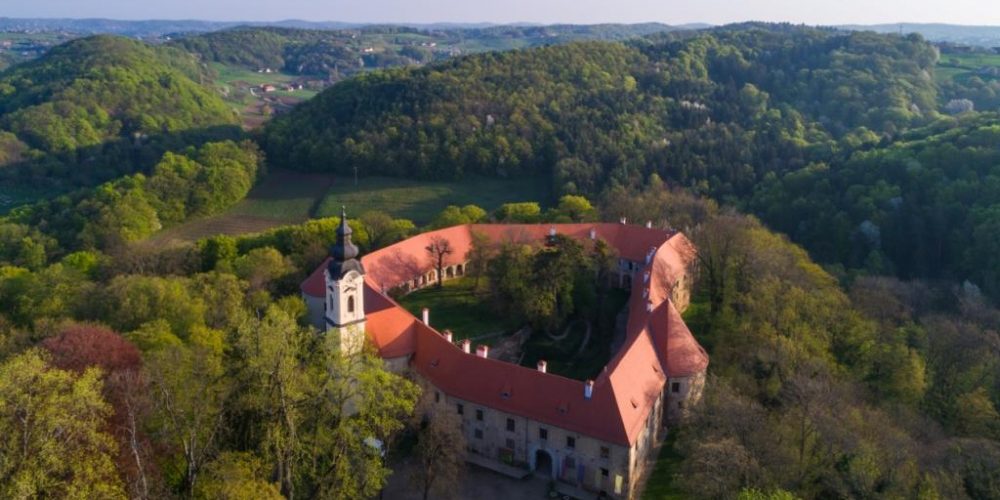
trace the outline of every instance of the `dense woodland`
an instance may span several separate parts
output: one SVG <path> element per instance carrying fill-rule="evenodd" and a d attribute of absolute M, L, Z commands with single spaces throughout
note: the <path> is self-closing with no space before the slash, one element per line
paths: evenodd
<path fill-rule="evenodd" d="M 697 34 L 664 34 L 626 44 L 582 43 L 461 58 L 426 68 L 368 74 L 337 86 L 268 125 L 261 142 L 276 166 L 345 172 L 357 166 L 364 173 L 451 180 L 469 174 L 547 177 L 558 194 L 581 194 L 599 198 L 620 189 L 636 190 L 654 173 L 667 182 L 748 210 L 810 249 L 820 261 L 873 272 L 928 279 L 968 280 L 994 297 L 999 293 L 994 266 L 983 266 L 979 256 L 996 254 L 988 226 L 998 200 L 996 155 L 991 132 L 999 119 L 993 112 L 950 116 L 939 113 L 938 90 L 932 76 L 938 52 L 917 36 L 903 37 L 794 28 L 756 29 L 753 25 Z"/>
<path fill-rule="evenodd" d="M 119 37 L 99 36 L 72 41 L 54 48 L 41 58 L 11 68 L 0 75 L 0 180 L 64 190 L 91 185 L 152 167 L 165 151 L 216 138 L 237 138 L 236 116 L 217 94 L 199 83 L 207 77 L 192 55 L 173 49 L 154 47 Z"/>
<path fill-rule="evenodd" d="M 558 200 L 508 204 L 490 214 L 475 206 L 447 207 L 428 227 L 492 220 L 528 222 L 631 219 L 685 230 L 700 248 L 695 296 L 686 320 L 712 357 L 704 403 L 671 439 L 677 463 L 651 480 L 649 497 L 670 493 L 701 498 L 1000 498 L 1000 259 L 1000 120 L 994 112 L 942 113 L 948 100 L 977 91 L 969 82 L 940 85 L 933 79 L 937 50 L 920 38 L 765 25 L 745 25 L 700 32 L 660 34 L 625 42 L 587 42 L 460 57 L 422 67 L 365 73 L 339 83 L 249 138 L 231 129 L 235 116 L 210 89 L 211 75 L 180 47 L 154 48 L 112 36 L 77 40 L 0 74 L 0 172 L 9 186 L 49 183 L 66 193 L 22 207 L 0 220 L 0 458 L 0 497 L 133 498 L 366 498 L 377 496 L 400 455 L 424 457 L 441 431 L 412 418 L 421 396 L 413 383 L 385 372 L 371 354 L 339 361 L 307 323 L 297 284 L 326 256 L 338 219 L 320 219 L 241 237 L 215 236 L 187 246 L 159 248 L 143 241 L 162 228 L 222 211 L 243 198 L 268 166 L 441 180 L 471 175 L 540 177 L 551 184 Z M 560 251 L 531 254 L 499 247 L 478 273 L 495 283 L 493 302 L 539 329 L 549 328 L 602 293 L 574 281 L 602 265 L 564 241 Z M 371 211 L 349 221 L 363 252 L 420 231 L 411 221 Z M 201 57 L 286 57 L 287 40 L 258 51 L 235 31 L 192 39 Z M 547 270 L 564 286 L 546 289 L 510 277 L 525 265 Z"/>
<path fill-rule="evenodd" d="M 462 29 L 423 29 L 395 26 L 371 26 L 333 31 L 327 30 L 310 30 L 274 27 L 241 27 L 177 39 L 170 44 L 197 55 L 203 60 L 236 65 L 255 70 L 269 68 L 297 75 L 323 76 L 335 81 L 366 70 L 418 65 L 447 58 L 456 54 L 557 44 L 577 40 L 620 40 L 674 30 L 670 26 L 654 23 L 628 25 L 609 24 L 605 25 L 502 26 Z"/>

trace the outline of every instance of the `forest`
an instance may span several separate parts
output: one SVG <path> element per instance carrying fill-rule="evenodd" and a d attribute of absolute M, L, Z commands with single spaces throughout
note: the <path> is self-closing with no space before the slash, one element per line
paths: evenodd
<path fill-rule="evenodd" d="M 88 186 L 151 168 L 165 151 L 213 139 L 239 137 L 236 116 L 220 97 L 201 84 L 206 77 L 204 70 L 191 55 L 174 49 L 155 47 L 120 37 L 96 36 L 69 42 L 54 48 L 41 58 L 11 67 L 0 75 L 0 182 L 29 184 L 60 192 Z"/>
<path fill-rule="evenodd" d="M 146 239 L 165 228 L 221 212 L 243 199 L 270 168 L 435 180 L 477 176 L 540 179 L 551 187 L 553 198 L 505 204 L 490 212 L 473 205 L 448 206 L 425 227 L 376 210 L 351 215 L 355 243 L 367 252 L 426 229 L 479 221 L 558 222 L 620 219 L 684 231 L 699 248 L 697 281 L 686 321 L 712 358 L 704 401 L 665 447 L 676 459 L 653 473 L 645 498 L 1000 498 L 1000 259 L 1000 119 L 994 111 L 947 112 L 951 98 L 987 101 L 978 82 L 935 78 L 938 49 L 921 38 L 783 25 L 745 24 L 707 30 L 648 34 L 620 41 L 584 41 L 450 58 L 422 66 L 358 72 L 250 134 L 237 128 L 235 115 L 214 91 L 204 59 L 287 66 L 291 48 L 321 32 L 229 30 L 158 47 L 107 35 L 77 40 L 0 73 L 0 186 L 48 186 L 52 194 L 0 216 L 0 458 L 0 498 L 370 498 L 378 495 L 401 456 L 422 453 L 434 432 L 412 416 L 422 399 L 415 383 L 385 371 L 373 353 L 338 358 L 308 324 L 297 286 L 326 256 L 339 219 L 323 218 L 253 234 L 209 237 L 188 245 L 157 247 Z M 574 278 L 601 268 L 567 243 L 563 251 L 527 255 L 506 248 L 485 272 L 500 312 L 544 328 L 600 294 Z M 523 264 L 547 269 L 562 280 L 558 289 L 543 298 L 536 283 L 507 279 Z"/>
<path fill-rule="evenodd" d="M 459 58 L 428 67 L 367 74 L 337 86 L 267 125 L 260 142 L 276 166 L 341 173 L 357 166 L 363 173 L 452 180 L 466 175 L 545 176 L 558 194 L 582 194 L 599 199 L 619 189 L 636 190 L 654 173 L 665 181 L 753 213 L 807 248 L 823 263 L 911 278 L 969 281 L 996 298 L 995 267 L 983 266 L 976 257 L 995 254 L 987 213 L 996 209 L 998 173 L 990 134 L 999 117 L 990 111 L 955 116 L 939 112 L 938 89 L 933 78 L 937 50 L 917 36 L 899 37 L 792 27 L 764 29 L 749 24 L 694 35 L 686 32 L 660 34 L 626 43 L 580 43 Z"/>

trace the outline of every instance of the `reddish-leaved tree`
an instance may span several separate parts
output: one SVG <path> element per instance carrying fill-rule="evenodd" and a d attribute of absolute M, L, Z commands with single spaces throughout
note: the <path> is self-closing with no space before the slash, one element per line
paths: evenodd
<path fill-rule="evenodd" d="M 149 498 L 152 492 L 149 478 L 157 476 L 150 473 L 151 463 L 149 459 L 151 444 L 149 440 L 142 432 L 140 423 L 149 407 L 146 397 L 146 384 L 141 374 L 142 360 L 139 350 L 124 338 L 104 326 L 92 324 L 70 324 L 62 329 L 58 335 L 45 339 L 40 345 L 51 353 L 51 363 L 58 368 L 82 372 L 89 367 L 100 367 L 104 372 L 104 398 L 114 409 L 107 423 L 108 429 L 118 442 L 119 451 L 116 463 L 128 488 L 132 498 Z"/>

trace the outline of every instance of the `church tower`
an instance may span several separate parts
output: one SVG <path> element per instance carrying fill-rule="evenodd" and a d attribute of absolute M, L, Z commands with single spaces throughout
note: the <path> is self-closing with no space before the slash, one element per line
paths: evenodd
<path fill-rule="evenodd" d="M 346 210 L 342 208 L 341 222 L 336 231 L 337 240 L 330 250 L 331 258 L 325 272 L 326 292 L 325 319 L 327 336 L 343 353 L 352 354 L 360 351 L 363 346 L 365 337 L 364 288 L 364 268 L 357 258 L 359 250 L 351 241 L 352 231 L 347 222 Z"/>

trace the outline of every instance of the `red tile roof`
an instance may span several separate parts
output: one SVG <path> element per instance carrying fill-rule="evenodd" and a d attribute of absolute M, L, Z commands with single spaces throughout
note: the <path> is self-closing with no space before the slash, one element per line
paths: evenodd
<path fill-rule="evenodd" d="M 637 439 L 654 404 L 668 377 L 687 377 L 707 368 L 708 358 L 669 299 L 670 290 L 684 274 L 694 255 L 693 245 L 681 234 L 620 224 L 600 224 L 464 225 L 424 233 L 361 257 L 366 273 L 365 305 L 368 335 L 385 359 L 412 355 L 410 366 L 444 392 L 458 398 L 614 443 L 630 445 Z M 492 359 L 469 355 L 380 292 L 391 288 L 433 269 L 426 247 L 435 235 L 448 239 L 454 250 L 446 264 L 462 263 L 471 245 L 472 230 L 484 233 L 493 241 L 542 242 L 553 227 L 560 234 L 589 240 L 591 231 L 617 249 L 619 256 L 644 265 L 649 254 L 651 264 L 638 270 L 630 299 L 626 341 L 594 382 L 592 399 L 585 399 L 583 382 Z M 302 285 L 303 294 L 322 298 L 325 293 L 323 263 Z"/>

